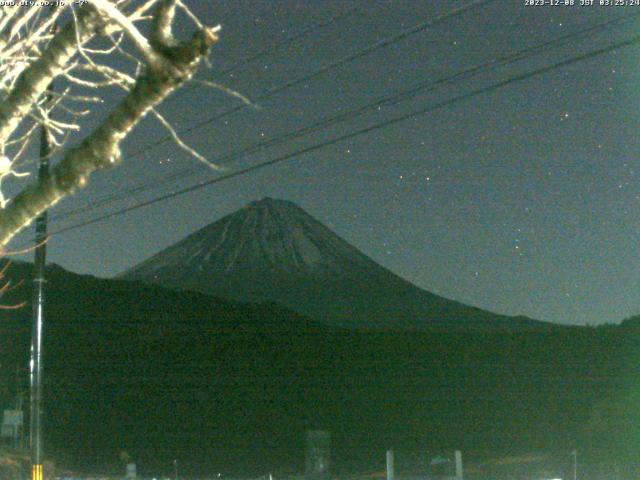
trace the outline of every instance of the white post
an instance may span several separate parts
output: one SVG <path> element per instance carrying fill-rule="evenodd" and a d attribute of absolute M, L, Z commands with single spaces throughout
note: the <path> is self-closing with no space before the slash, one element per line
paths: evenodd
<path fill-rule="evenodd" d="M 460 480 L 463 480 L 463 469 L 462 458 L 462 454 L 460 450 L 456 450 L 455 453 L 455 464 L 456 478 Z"/>
<path fill-rule="evenodd" d="M 386 453 L 387 478 L 387 480 L 394 480 L 394 454 L 392 449 L 388 449 Z"/>

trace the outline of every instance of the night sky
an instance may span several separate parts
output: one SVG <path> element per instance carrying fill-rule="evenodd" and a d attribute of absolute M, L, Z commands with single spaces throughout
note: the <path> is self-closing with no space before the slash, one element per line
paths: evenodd
<path fill-rule="evenodd" d="M 293 201 L 384 266 L 429 291 L 488 310 L 569 324 L 615 322 L 640 312 L 638 237 L 640 194 L 637 175 L 640 140 L 640 47 L 632 45 L 483 93 L 257 171 L 91 225 L 53 236 L 49 245 L 49 260 L 77 272 L 110 277 L 251 201 L 267 196 Z M 167 142 L 126 160 L 118 169 L 94 175 L 88 189 L 52 209 L 50 229 L 54 231 L 244 167 L 266 161 L 345 134 L 438 103 L 551 64 L 634 37 L 640 28 L 640 7 L 598 6 L 525 6 L 525 0 L 496 0 L 398 41 L 270 96 L 266 92 L 471 2 L 451 1 L 241 1 L 189 1 L 204 22 L 222 25 L 221 41 L 213 50 L 210 69 L 201 71 L 199 77 L 214 80 L 255 100 L 260 108 L 245 107 L 183 135 L 185 140 L 212 161 L 338 113 L 349 111 L 425 82 L 438 80 L 487 62 L 621 16 L 637 14 L 639 19 L 610 25 L 550 50 L 382 108 L 225 164 L 226 172 L 214 172 Z M 238 99 L 195 83 L 166 102 L 161 109 L 180 131 L 242 105 Z M 131 154 L 162 139 L 167 134 L 149 118 L 128 139 L 122 151 Z M 13 241 L 15 247 L 23 246 L 33 234 L 30 230 Z M 166 178 L 187 169 L 193 174 L 174 182 Z M 113 196 L 121 198 L 94 209 L 91 204 Z M 126 192 L 142 184 L 148 188 L 134 195 Z M 83 213 L 66 216 L 81 207 Z"/>

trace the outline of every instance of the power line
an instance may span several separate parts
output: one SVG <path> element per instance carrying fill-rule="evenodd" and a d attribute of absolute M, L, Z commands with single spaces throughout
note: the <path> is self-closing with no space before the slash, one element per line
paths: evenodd
<path fill-rule="evenodd" d="M 406 90 L 383 97 L 373 102 L 339 114 L 324 118 L 312 124 L 254 144 L 240 150 L 221 157 L 218 161 L 223 164 L 240 159 L 261 150 L 281 144 L 289 140 L 310 134 L 320 129 L 329 127 L 340 122 L 355 118 L 373 109 L 383 106 L 391 106 L 414 97 L 421 93 L 431 92 L 443 86 L 466 80 L 486 71 L 520 61 L 545 52 L 551 49 L 563 46 L 576 39 L 592 33 L 604 30 L 612 25 L 630 22 L 640 17 L 640 12 L 629 15 L 623 16 L 570 33 L 560 36 L 555 39 L 500 57 L 464 70 L 449 76 L 432 81 L 421 82 Z M 148 182 L 118 194 L 112 194 L 90 204 L 64 213 L 54 217 L 56 219 L 64 219 L 128 198 L 151 188 L 187 177 L 202 170 L 194 167 L 190 167 L 169 175 L 162 179 Z"/>
<path fill-rule="evenodd" d="M 432 20 L 426 21 L 379 41 L 343 58 L 323 66 L 309 73 L 262 92 L 253 99 L 254 102 L 259 102 L 288 89 L 313 79 L 327 72 L 356 60 L 434 26 L 442 22 L 462 15 L 472 10 L 486 5 L 497 0 L 475 0 L 465 6 L 454 9 L 447 13 L 438 16 Z M 247 105 L 243 103 L 178 132 L 179 135 L 187 134 L 224 117 L 245 109 Z M 173 139 L 173 135 L 168 135 L 148 146 L 131 153 L 128 157 L 136 157 Z"/>
<path fill-rule="evenodd" d="M 246 65 L 274 52 L 285 46 L 298 40 L 308 35 L 333 24 L 345 18 L 358 10 L 360 6 L 356 5 L 348 9 L 344 12 L 334 15 L 325 21 L 319 22 L 308 27 L 299 32 L 284 39 L 280 42 L 273 44 L 246 58 L 241 63 L 237 63 L 217 74 L 216 77 L 222 77 L 227 75 Z"/>
<path fill-rule="evenodd" d="M 296 34 L 288 36 L 281 41 L 272 44 L 223 70 L 214 76 L 218 78 L 223 77 L 270 54 L 275 52 L 281 48 L 335 23 L 336 23 L 357 11 L 361 6 L 356 5 L 343 12 L 331 16 L 326 20 L 314 23 L 308 26 Z M 192 86 L 191 87 L 183 88 L 174 94 L 171 99 L 177 98 L 194 89 L 196 87 Z"/>
<path fill-rule="evenodd" d="M 475 0 L 467 5 L 454 9 L 431 20 L 423 22 L 379 41 L 341 59 L 321 67 L 310 73 L 276 87 L 265 91 L 253 100 L 260 101 L 287 89 L 316 77 L 333 69 L 353 61 L 429 28 L 450 19 L 455 18 L 467 12 L 491 3 L 496 0 Z M 177 132 L 179 136 L 190 133 L 228 115 L 244 109 L 246 105 L 242 104 L 197 124 Z M 173 139 L 173 136 L 169 135 L 151 144 L 125 156 L 129 158 L 135 158 Z"/>
<path fill-rule="evenodd" d="M 67 227 L 55 231 L 50 235 L 55 235 L 78 229 L 111 218 L 157 203 L 189 193 L 193 191 L 256 171 L 320 149 L 350 139 L 378 130 L 473 97 L 494 91 L 505 86 L 547 73 L 553 70 L 564 67 L 614 51 L 623 48 L 640 43 L 640 35 L 603 48 L 572 57 L 493 84 L 441 102 L 399 116 L 349 133 L 275 158 L 213 179 L 196 184 L 168 194 L 162 195 L 146 201 Z"/>

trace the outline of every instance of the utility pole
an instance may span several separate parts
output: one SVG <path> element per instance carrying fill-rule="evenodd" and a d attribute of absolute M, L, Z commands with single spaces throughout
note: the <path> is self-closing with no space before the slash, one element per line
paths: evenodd
<path fill-rule="evenodd" d="M 574 458 L 573 467 L 573 480 L 577 480 L 578 460 L 578 453 L 577 449 L 574 449 L 571 454 Z"/>
<path fill-rule="evenodd" d="M 16 404 L 15 409 L 19 414 L 21 418 L 21 424 L 17 427 L 16 436 L 14 440 L 14 447 L 16 450 L 24 448 L 23 440 L 26 436 L 24 432 L 24 425 L 23 421 L 24 417 L 23 406 L 23 387 L 21 384 L 20 366 L 18 363 L 16 366 Z"/>
<path fill-rule="evenodd" d="M 32 473 L 32 480 L 43 480 L 44 476 L 43 468 L 42 437 L 42 341 L 44 317 L 44 293 L 47 231 L 47 211 L 45 211 L 36 218 L 35 248 L 33 282 L 31 353 L 30 358 L 30 442 Z M 51 150 L 50 132 L 44 123 L 41 127 L 38 178 L 39 182 L 45 180 L 49 177 L 49 162 Z M 53 84 L 47 88 L 47 105 L 52 101 Z"/>
<path fill-rule="evenodd" d="M 388 449 L 386 453 L 386 480 L 393 480 L 395 479 L 394 464 L 394 453 L 393 449 Z"/>
<path fill-rule="evenodd" d="M 462 453 L 459 449 L 454 452 L 455 466 L 455 471 L 456 479 L 459 480 L 463 480 L 463 472 Z"/>

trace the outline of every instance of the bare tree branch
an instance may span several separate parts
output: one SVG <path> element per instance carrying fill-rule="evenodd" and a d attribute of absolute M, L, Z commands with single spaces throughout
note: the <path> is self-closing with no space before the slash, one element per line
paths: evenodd
<path fill-rule="evenodd" d="M 15 85 L 7 97 L 0 104 L 0 145 L 4 145 L 23 119 L 29 112 L 38 99 L 42 96 L 50 82 L 64 71 L 67 64 L 77 52 L 77 38 L 86 41 L 95 33 L 96 28 L 104 21 L 95 9 L 84 5 L 77 17 L 77 22 L 70 21 L 59 33 L 55 35 L 40 57 L 21 73 Z"/>
<path fill-rule="evenodd" d="M 99 10 L 105 13 L 107 17 L 118 24 L 136 47 L 141 54 L 148 65 L 158 68 L 161 60 L 149 43 L 144 35 L 138 30 L 130 19 L 125 15 L 114 5 L 108 0 L 91 0 L 92 4 Z M 158 13 L 156 17 L 160 14 Z"/>
<path fill-rule="evenodd" d="M 176 45 L 160 44 L 153 45 L 154 55 L 158 57 L 137 79 L 130 92 L 99 127 L 92 132 L 78 147 L 68 151 L 53 169 L 49 178 L 31 184 L 15 197 L 4 210 L 0 211 L 0 246 L 5 246 L 15 234 L 27 225 L 39 214 L 79 188 L 85 186 L 91 173 L 96 170 L 110 167 L 120 162 L 120 143 L 141 119 L 172 92 L 193 76 L 201 60 L 205 58 L 210 48 L 217 40 L 218 28 L 206 28 L 197 32 L 191 41 Z M 77 48 L 75 37 L 76 33 L 85 37 L 102 21 L 97 11 L 85 10 L 78 17 L 78 31 L 73 27 L 65 26 L 65 35 L 57 34 L 38 63 L 39 68 L 30 68 L 27 80 L 31 78 L 36 87 L 23 79 L 18 93 L 9 96 L 13 100 L 0 103 L 0 141 L 5 141 L 37 99 L 41 85 L 64 71 L 64 66 L 72 57 Z M 159 12 L 163 11 L 170 2 L 163 2 Z"/>

